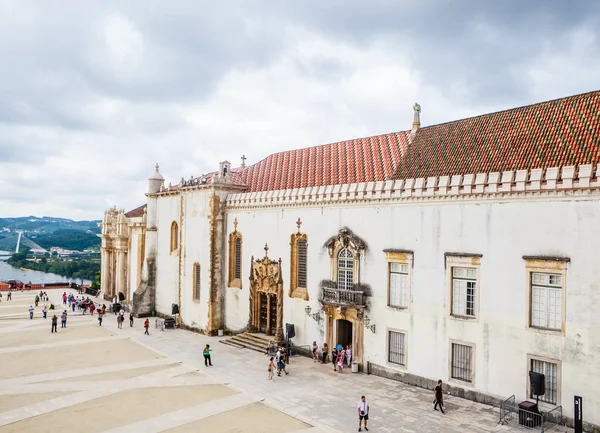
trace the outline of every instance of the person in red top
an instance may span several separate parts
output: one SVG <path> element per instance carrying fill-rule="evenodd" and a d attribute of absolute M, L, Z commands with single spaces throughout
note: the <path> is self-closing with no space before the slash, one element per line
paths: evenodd
<path fill-rule="evenodd" d="M 145 333 L 147 335 L 149 335 L 149 320 L 150 319 L 146 318 L 144 323 Z"/>
<path fill-rule="evenodd" d="M 90 314 L 93 315 L 95 308 L 95 306 L 93 302 L 89 304 L 91 305 L 89 307 L 90 311 Z"/>

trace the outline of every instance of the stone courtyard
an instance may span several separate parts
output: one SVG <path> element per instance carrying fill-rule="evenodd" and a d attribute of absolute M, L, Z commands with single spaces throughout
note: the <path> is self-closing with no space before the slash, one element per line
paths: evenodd
<path fill-rule="evenodd" d="M 51 310 L 46 321 L 41 317 L 42 302 L 36 310 L 34 319 L 30 321 L 27 312 L 35 293 L 13 293 L 13 300 L 0 302 L 0 432 L 159 432 L 192 432 L 205 431 L 229 433 L 344 432 L 357 431 L 356 408 L 360 395 L 365 394 L 371 406 L 370 432 L 520 432 L 520 427 L 498 425 L 498 409 L 451 396 L 445 398 L 447 415 L 432 411 L 432 392 L 370 375 L 348 373 L 336 374 L 331 367 L 318 364 L 307 358 L 293 357 L 289 366 L 290 375 L 269 382 L 266 377 L 267 357 L 260 353 L 219 344 L 218 339 L 179 330 L 157 330 L 152 319 L 149 337 L 143 334 L 142 320 L 137 320 L 131 329 L 127 320 L 119 330 L 114 315 L 107 313 L 101 329 L 96 318 L 76 312 L 69 315 L 66 329 L 58 328 L 58 333 L 50 334 Z M 201 352 L 206 343 L 211 344 L 214 368 L 205 368 Z M 60 291 L 49 291 L 57 316 L 61 313 Z M 555 428 L 555 432 L 568 430 Z"/>

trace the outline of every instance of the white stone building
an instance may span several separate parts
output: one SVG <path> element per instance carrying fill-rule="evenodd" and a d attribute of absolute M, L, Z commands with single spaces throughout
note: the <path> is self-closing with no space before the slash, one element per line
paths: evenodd
<path fill-rule="evenodd" d="M 597 277 L 600 263 L 594 249 L 600 244 L 600 91 L 519 108 L 422 128 L 417 104 L 412 130 L 274 154 L 252 166 L 233 167 L 225 160 L 216 172 L 167 186 L 157 169 L 150 179 L 146 205 L 127 214 L 110 209 L 103 223 L 103 291 L 110 300 L 119 291 L 137 314 L 171 314 L 173 304 L 179 305 L 181 324 L 208 333 L 258 331 L 283 339 L 286 323 L 295 324 L 295 344 L 353 344 L 353 356 L 364 370 L 428 387 L 440 378 L 450 385 L 453 393 L 486 402 L 499 402 L 514 394 L 518 401 L 531 399 L 528 371 L 538 371 L 546 375 L 546 394 L 539 399 L 543 411 L 562 404 L 565 416 L 573 417 L 573 395 L 583 396 L 587 422 L 600 426 L 600 400 L 596 391 L 600 382 L 600 284 Z"/>

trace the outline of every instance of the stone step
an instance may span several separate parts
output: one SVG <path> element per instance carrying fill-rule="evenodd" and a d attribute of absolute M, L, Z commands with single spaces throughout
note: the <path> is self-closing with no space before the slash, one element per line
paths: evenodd
<path fill-rule="evenodd" d="M 255 343 L 256 345 L 260 345 L 266 348 L 269 342 L 273 340 L 273 337 L 262 334 L 247 333 L 238 334 L 232 338 L 242 340 Z"/>
<path fill-rule="evenodd" d="M 232 339 L 228 339 L 226 340 L 220 340 L 220 343 L 226 344 L 226 345 L 230 346 L 240 349 L 246 348 L 245 347 L 233 341 L 230 340 Z"/>

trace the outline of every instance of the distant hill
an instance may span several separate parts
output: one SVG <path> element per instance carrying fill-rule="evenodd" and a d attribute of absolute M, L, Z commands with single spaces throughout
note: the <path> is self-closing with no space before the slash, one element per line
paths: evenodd
<path fill-rule="evenodd" d="M 95 234 L 78 230 L 66 229 L 60 229 L 62 230 L 57 230 L 50 234 L 31 235 L 31 239 L 43 248 L 48 249 L 54 246 L 70 250 L 82 251 L 86 249 L 92 249 L 100 247 L 101 242 L 100 238 Z"/>
<path fill-rule="evenodd" d="M 0 250 L 15 251 L 18 237 L 18 232 L 22 231 L 21 245 L 31 248 L 43 248 L 58 247 L 71 250 L 81 251 L 85 249 L 96 249 L 100 247 L 101 240 L 95 235 L 100 234 L 99 221 L 77 221 L 61 218 L 28 216 L 30 217 L 0 218 Z"/>
<path fill-rule="evenodd" d="M 101 232 L 97 224 L 101 221 L 74 221 L 69 219 L 49 217 L 46 216 L 42 217 L 28 216 L 30 217 L 0 218 L 0 233 L 4 228 L 8 228 L 12 231 L 19 230 L 43 234 L 53 233 L 57 230 L 66 229 L 82 231 L 97 234 Z M 1 234 L 6 235 L 6 233 Z"/>

